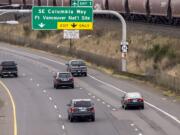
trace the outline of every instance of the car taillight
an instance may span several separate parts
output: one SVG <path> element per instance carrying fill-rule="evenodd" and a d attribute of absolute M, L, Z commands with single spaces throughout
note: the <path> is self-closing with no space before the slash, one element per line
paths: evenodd
<path fill-rule="evenodd" d="M 137 102 L 141 102 L 145 101 L 141 98 L 137 100 L 139 101 Z"/>
<path fill-rule="evenodd" d="M 127 99 L 127 102 L 132 102 L 132 99 Z"/>
<path fill-rule="evenodd" d="M 73 77 L 72 77 L 68 80 L 74 81 Z"/>
<path fill-rule="evenodd" d="M 95 112 L 95 108 L 93 107 L 88 110 L 91 112 Z"/>
<path fill-rule="evenodd" d="M 71 107 L 70 110 L 70 112 L 75 112 L 75 108 Z"/>

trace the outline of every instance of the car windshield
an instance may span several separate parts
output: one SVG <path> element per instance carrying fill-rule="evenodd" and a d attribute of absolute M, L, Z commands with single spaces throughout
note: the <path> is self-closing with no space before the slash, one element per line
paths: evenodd
<path fill-rule="evenodd" d="M 142 98 L 142 96 L 138 93 L 128 93 L 128 96 L 126 97 L 131 98 Z"/>
<path fill-rule="evenodd" d="M 13 61 L 5 61 L 1 63 L 1 65 L 6 66 L 16 65 L 15 64 L 15 62 Z"/>
<path fill-rule="evenodd" d="M 71 77 L 71 74 L 69 73 L 60 73 L 59 76 L 59 78 L 67 78 Z"/>
<path fill-rule="evenodd" d="M 75 101 L 74 103 L 74 107 L 90 107 L 91 106 L 91 102 L 89 101 Z"/>
<path fill-rule="evenodd" d="M 85 66 L 86 64 L 82 61 L 72 61 L 71 64 L 73 66 Z"/>

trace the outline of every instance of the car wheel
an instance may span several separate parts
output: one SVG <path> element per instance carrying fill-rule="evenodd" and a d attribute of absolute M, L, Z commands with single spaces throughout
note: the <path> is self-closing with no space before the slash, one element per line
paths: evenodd
<path fill-rule="evenodd" d="M 68 114 L 68 120 L 70 120 L 70 116 Z"/>
<path fill-rule="evenodd" d="M 59 87 L 55 84 L 54 83 L 54 88 L 57 89 Z"/>
<path fill-rule="evenodd" d="M 141 106 L 141 109 L 144 110 L 144 106 L 145 105 Z"/>
<path fill-rule="evenodd" d="M 84 76 L 87 76 L 87 73 L 84 73 Z"/>
<path fill-rule="evenodd" d="M 71 123 L 72 121 L 73 123 L 74 119 L 71 115 L 70 120 Z"/>
<path fill-rule="evenodd" d="M 74 90 L 74 84 L 73 84 L 71 86 Z"/>
<path fill-rule="evenodd" d="M 126 105 L 124 105 L 124 109 L 127 110 L 128 108 L 128 106 Z"/>
<path fill-rule="evenodd" d="M 93 123 L 95 120 L 95 116 L 92 116 L 91 119 Z"/>
<path fill-rule="evenodd" d="M 14 74 L 15 77 L 18 77 L 18 74 Z"/>
<path fill-rule="evenodd" d="M 123 108 L 124 108 L 124 105 L 120 106 Z"/>
<path fill-rule="evenodd" d="M 1 78 L 4 78 L 4 75 L 1 75 Z"/>

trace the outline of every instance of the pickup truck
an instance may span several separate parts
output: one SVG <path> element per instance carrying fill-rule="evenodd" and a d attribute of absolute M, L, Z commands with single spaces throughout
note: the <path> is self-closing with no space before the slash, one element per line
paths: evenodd
<path fill-rule="evenodd" d="M 18 77 L 18 71 L 17 64 L 13 61 L 3 61 L 2 63 L 1 61 L 0 68 L 0 77 L 3 78 L 6 76 L 11 76 Z"/>
<path fill-rule="evenodd" d="M 87 76 L 87 68 L 86 63 L 82 60 L 70 60 L 67 64 L 66 62 L 67 67 L 67 71 L 72 73 L 73 77 L 75 75 L 79 75 L 83 76 L 81 75 Z"/>

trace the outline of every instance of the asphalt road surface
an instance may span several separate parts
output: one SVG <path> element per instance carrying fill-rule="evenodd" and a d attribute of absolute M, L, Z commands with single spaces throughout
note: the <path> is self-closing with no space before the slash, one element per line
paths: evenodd
<path fill-rule="evenodd" d="M 57 90 L 53 88 L 52 78 L 53 80 L 53 73 L 59 71 L 66 71 L 65 62 L 61 57 L 48 53 L 40 51 L 12 46 L 4 43 L 0 43 L 0 61 L 5 60 L 13 60 L 18 63 L 19 71 L 19 78 L 5 78 L 1 79 L 10 90 L 16 103 L 17 125 L 18 135 L 178 135 L 180 132 L 180 106 L 176 100 L 170 100 L 165 98 L 159 93 L 145 85 L 141 84 L 136 84 L 135 82 L 126 80 L 120 80 L 109 76 L 99 71 L 88 68 L 88 77 L 75 77 L 75 89 L 69 89 L 65 88 Z M 67 108 L 66 104 L 73 98 L 91 98 L 95 104 L 96 114 L 96 122 L 78 121 L 71 123 L 67 120 Z M 144 110 L 122 110 L 120 102 L 121 97 L 124 93 L 130 91 L 138 91 L 142 93 L 146 101 L 145 108 Z"/>

